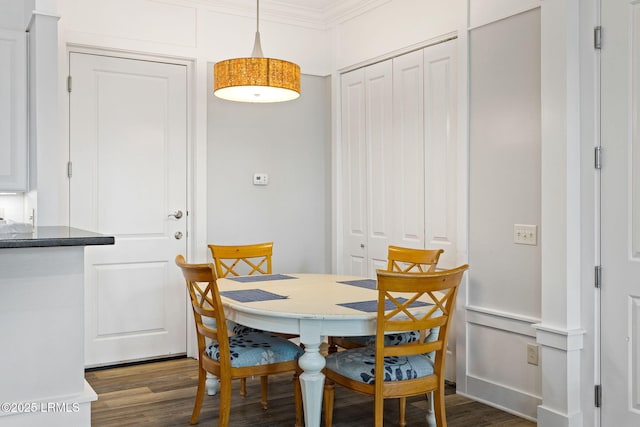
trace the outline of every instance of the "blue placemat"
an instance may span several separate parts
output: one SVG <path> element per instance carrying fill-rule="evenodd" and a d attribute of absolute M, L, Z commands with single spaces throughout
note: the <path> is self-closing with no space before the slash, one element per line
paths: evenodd
<path fill-rule="evenodd" d="M 239 302 L 252 302 L 273 300 L 280 299 L 285 299 L 289 297 L 276 294 L 259 289 L 244 289 L 242 290 L 236 290 L 219 292 L 221 293 L 219 294 L 228 298 L 233 299 Z"/>
<path fill-rule="evenodd" d="M 357 279 L 359 280 L 343 281 L 338 282 L 338 283 L 350 285 L 359 287 L 364 288 L 375 290 L 377 285 L 377 281 L 374 279 Z"/>
<path fill-rule="evenodd" d="M 291 276 L 280 274 L 273 274 L 269 275 L 254 275 L 250 276 L 230 277 L 226 277 L 229 279 L 234 281 L 247 283 L 250 282 L 255 282 L 268 281 L 279 280 L 294 279 L 296 278 Z"/>
<path fill-rule="evenodd" d="M 371 300 L 369 301 L 363 301 L 347 303 L 342 303 L 338 305 L 357 310 L 365 312 L 376 312 L 377 308 L 378 300 Z M 426 303 L 421 301 L 417 301 L 411 304 L 410 308 L 429 306 L 434 304 Z M 385 310 L 391 310 L 397 307 L 392 301 L 386 299 L 385 304 Z M 396 298 L 398 302 L 404 303 L 408 299 L 400 297 L 401 298 Z"/>

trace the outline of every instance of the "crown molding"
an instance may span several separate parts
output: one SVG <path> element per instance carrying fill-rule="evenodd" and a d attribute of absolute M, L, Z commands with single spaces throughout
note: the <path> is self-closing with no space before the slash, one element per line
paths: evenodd
<path fill-rule="evenodd" d="M 354 18 L 392 1 L 393 0 L 333 0 L 331 4 L 325 9 L 324 21 L 327 27 L 332 27 Z"/>
<path fill-rule="evenodd" d="M 269 21 L 321 30 L 328 29 L 380 6 L 393 0 L 332 0 L 318 1 L 318 6 L 312 6 L 313 1 L 277 0 L 263 0 L 260 5 L 260 19 Z M 225 0 L 153 0 L 166 3 L 199 7 L 218 13 L 255 18 L 255 3 L 251 1 Z"/>

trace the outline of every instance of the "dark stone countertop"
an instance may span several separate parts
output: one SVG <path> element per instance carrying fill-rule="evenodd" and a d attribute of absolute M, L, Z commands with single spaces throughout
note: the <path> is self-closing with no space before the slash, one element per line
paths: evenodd
<path fill-rule="evenodd" d="M 79 229 L 63 226 L 45 226 L 43 227 L 36 227 L 32 233 L 24 233 L 0 234 L 0 249 L 9 248 L 57 247 L 68 246 L 112 245 L 116 242 L 114 236 L 108 236 Z"/>

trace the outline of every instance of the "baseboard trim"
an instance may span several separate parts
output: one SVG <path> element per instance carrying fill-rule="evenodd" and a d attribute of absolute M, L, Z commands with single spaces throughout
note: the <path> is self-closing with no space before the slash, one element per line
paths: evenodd
<path fill-rule="evenodd" d="M 466 392 L 456 392 L 461 395 L 520 417 L 532 421 L 537 421 L 537 415 L 538 407 L 542 401 L 541 397 L 499 384 L 490 382 L 480 378 L 471 376 L 466 376 Z"/>

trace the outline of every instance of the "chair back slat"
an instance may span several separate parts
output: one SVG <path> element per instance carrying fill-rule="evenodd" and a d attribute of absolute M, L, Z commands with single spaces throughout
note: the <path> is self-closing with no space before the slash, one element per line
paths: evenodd
<path fill-rule="evenodd" d="M 384 357 L 395 356 L 407 356 L 412 355 L 425 354 L 436 351 L 436 352 L 443 349 L 443 342 L 439 341 L 434 342 L 422 343 L 413 343 L 405 344 L 401 346 L 389 346 L 385 347 L 383 353 Z"/>
<path fill-rule="evenodd" d="M 420 249 L 408 248 L 390 245 L 388 248 L 388 260 L 387 271 L 423 273 L 435 271 L 440 255 L 445 251 L 441 249 Z"/>
<path fill-rule="evenodd" d="M 231 245 L 233 246 L 208 244 L 214 262 L 217 276 L 221 278 L 229 276 L 237 276 L 259 274 L 272 274 L 272 260 L 273 242 L 245 245 Z"/>

